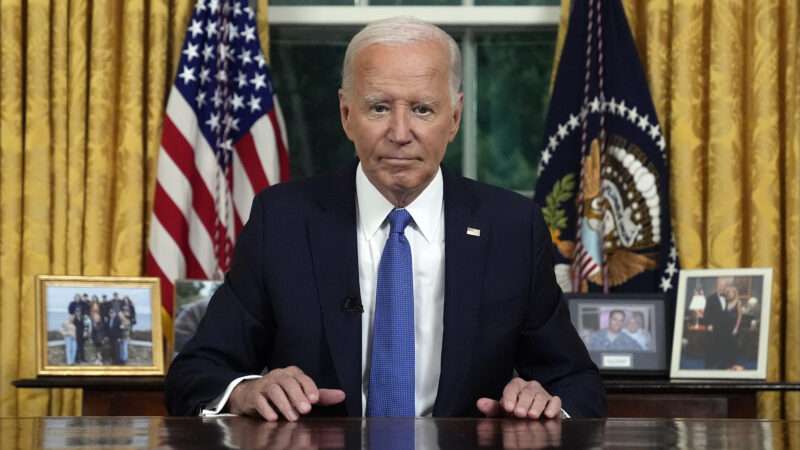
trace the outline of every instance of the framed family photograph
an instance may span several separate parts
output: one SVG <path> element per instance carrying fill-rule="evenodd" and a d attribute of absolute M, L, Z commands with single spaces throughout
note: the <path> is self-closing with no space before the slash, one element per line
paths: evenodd
<path fill-rule="evenodd" d="M 667 369 L 666 331 L 664 304 L 663 296 L 648 294 L 635 295 L 629 294 L 567 294 L 566 298 L 568 303 L 572 322 L 586 346 L 594 362 L 603 373 L 616 373 L 665 374 Z"/>
<path fill-rule="evenodd" d="M 694 270 L 681 270 L 679 282 L 670 376 L 674 378 L 766 379 L 772 275 L 772 268 L 749 268 L 744 269 Z"/>
<path fill-rule="evenodd" d="M 160 316 L 160 293 L 158 278 L 62 276 L 41 275 L 37 277 L 36 314 L 37 375 L 84 375 L 88 376 L 107 375 L 164 375 L 162 332 Z"/>
<path fill-rule="evenodd" d="M 175 299 L 173 325 L 173 347 L 172 358 L 174 359 L 188 341 L 194 336 L 201 321 L 205 314 L 209 301 L 218 287 L 222 284 L 221 280 L 178 279 L 175 283 Z"/>

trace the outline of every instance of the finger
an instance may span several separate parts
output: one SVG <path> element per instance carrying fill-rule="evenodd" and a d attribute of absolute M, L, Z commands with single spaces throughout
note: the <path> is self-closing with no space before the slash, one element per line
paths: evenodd
<path fill-rule="evenodd" d="M 310 412 L 311 408 L 310 398 L 308 399 L 298 379 L 290 375 L 280 380 L 280 385 L 294 409 L 303 414 Z"/>
<path fill-rule="evenodd" d="M 562 405 L 560 397 L 556 396 L 552 396 L 549 401 L 544 411 L 544 416 L 551 419 L 558 418 L 560 417 Z"/>
<path fill-rule="evenodd" d="M 318 402 L 321 406 L 325 406 L 334 405 L 340 403 L 345 400 L 346 396 L 345 392 L 341 390 L 337 389 L 319 389 L 319 398 Z"/>
<path fill-rule="evenodd" d="M 514 411 L 514 415 L 519 418 L 524 418 L 529 415 L 530 410 L 534 402 L 536 392 L 530 389 L 524 389 L 519 392 L 517 403 Z"/>
<path fill-rule="evenodd" d="M 277 414 L 269 404 L 265 397 L 262 395 L 257 395 L 255 402 L 255 408 L 259 415 L 266 420 L 270 422 L 274 422 L 278 420 L 279 416 Z"/>
<path fill-rule="evenodd" d="M 315 403 L 318 399 L 318 390 L 316 385 L 312 379 L 307 375 L 297 366 L 290 366 L 285 369 L 285 373 L 297 380 L 310 403 Z"/>
<path fill-rule="evenodd" d="M 476 404 L 479 411 L 487 417 L 495 417 L 499 416 L 504 413 L 503 408 L 497 400 L 490 399 L 485 397 L 479 399 Z"/>
<path fill-rule="evenodd" d="M 315 404 L 319 399 L 319 391 L 316 385 L 312 379 L 306 374 L 303 373 L 295 377 L 298 382 L 302 388 L 305 395 L 311 404 Z"/>
<path fill-rule="evenodd" d="M 541 415 L 547 404 L 550 396 L 539 391 L 536 395 L 532 404 L 527 412 L 527 417 L 534 419 L 538 419 Z"/>
<path fill-rule="evenodd" d="M 513 413 L 518 397 L 519 393 L 522 388 L 521 379 L 516 378 L 509 382 L 504 389 L 502 398 L 501 399 L 501 403 L 504 409 L 508 413 Z"/>
<path fill-rule="evenodd" d="M 298 417 L 283 389 L 279 384 L 272 384 L 267 387 L 267 397 L 272 405 L 279 410 L 284 417 L 290 421 L 295 421 Z"/>

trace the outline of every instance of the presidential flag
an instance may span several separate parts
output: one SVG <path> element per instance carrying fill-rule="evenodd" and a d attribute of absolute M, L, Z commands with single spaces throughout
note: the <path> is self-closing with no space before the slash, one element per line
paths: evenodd
<path fill-rule="evenodd" d="M 161 278 L 162 302 L 167 319 L 172 313 L 175 280 L 180 278 L 219 279 L 229 269 L 234 241 L 248 218 L 254 195 L 266 187 L 288 179 L 288 158 L 285 127 L 280 112 L 268 68 L 259 43 L 254 12 L 245 0 L 197 0 L 185 38 L 176 78 L 170 92 L 164 120 L 146 264 L 147 273 Z"/>
<path fill-rule="evenodd" d="M 620 0 L 587 0 L 574 2 L 549 109 L 534 198 L 540 204 L 556 250 L 556 274 L 562 289 L 568 292 L 602 291 L 655 292 L 672 291 L 677 283 L 678 260 L 670 222 L 669 175 L 667 167 L 667 145 L 658 121 L 643 71 Z"/>

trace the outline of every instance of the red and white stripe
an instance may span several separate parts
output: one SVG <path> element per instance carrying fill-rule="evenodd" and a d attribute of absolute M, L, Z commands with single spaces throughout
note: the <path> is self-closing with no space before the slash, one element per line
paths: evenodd
<path fill-rule="evenodd" d="M 163 305 L 168 313 L 172 313 L 175 280 L 182 278 L 218 279 L 227 268 L 214 249 L 224 245 L 232 245 L 249 216 L 252 200 L 257 193 L 270 185 L 288 179 L 289 167 L 285 128 L 277 99 L 273 97 L 274 107 L 257 120 L 248 132 L 234 144 L 232 168 L 229 180 L 218 164 L 211 146 L 200 131 L 195 113 L 179 91 L 173 88 L 170 94 L 163 126 L 152 220 L 151 219 L 146 266 L 148 273 L 161 279 Z M 229 224 L 223 234 L 230 242 L 226 243 L 214 242 L 215 224 Z M 223 195 L 232 200 L 233 217 L 226 217 L 227 208 L 217 207 L 223 200 L 216 195 Z"/>

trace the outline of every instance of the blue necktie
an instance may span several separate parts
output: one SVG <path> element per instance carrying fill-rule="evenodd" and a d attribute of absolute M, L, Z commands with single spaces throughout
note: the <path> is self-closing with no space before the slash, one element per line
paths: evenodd
<path fill-rule="evenodd" d="M 383 251 L 378 270 L 371 356 L 371 366 L 367 400 L 367 416 L 415 416 L 415 372 L 414 315 L 412 261 L 410 247 L 403 231 L 411 220 L 410 214 L 404 209 L 394 209 L 388 216 L 390 227 L 390 233 Z"/>

